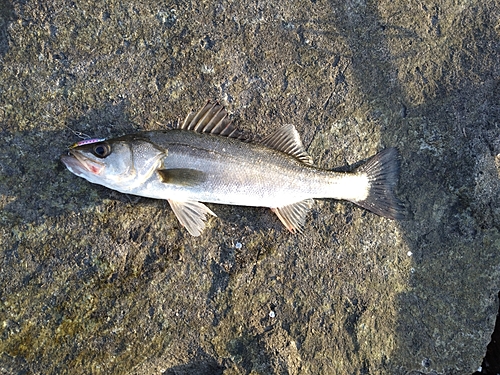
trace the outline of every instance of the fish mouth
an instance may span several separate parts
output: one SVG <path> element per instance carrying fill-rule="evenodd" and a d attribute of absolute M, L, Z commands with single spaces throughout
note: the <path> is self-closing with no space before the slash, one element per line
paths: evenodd
<path fill-rule="evenodd" d="M 86 157 L 79 152 L 74 150 L 69 150 L 68 153 L 61 155 L 61 160 L 66 166 L 70 171 L 76 175 L 81 176 L 88 174 L 89 172 L 95 175 L 101 174 L 105 167 L 104 164 Z"/>

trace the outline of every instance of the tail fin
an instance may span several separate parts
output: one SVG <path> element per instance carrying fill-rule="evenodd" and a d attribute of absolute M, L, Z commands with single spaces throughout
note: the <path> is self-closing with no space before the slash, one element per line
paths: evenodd
<path fill-rule="evenodd" d="M 388 148 L 381 151 L 370 159 L 356 170 L 356 174 L 366 174 L 370 183 L 368 196 L 363 201 L 354 201 L 354 203 L 381 216 L 393 219 L 401 219 L 403 216 L 402 205 L 395 194 L 395 188 L 399 178 L 400 163 L 399 162 L 399 151 L 395 148 Z"/>

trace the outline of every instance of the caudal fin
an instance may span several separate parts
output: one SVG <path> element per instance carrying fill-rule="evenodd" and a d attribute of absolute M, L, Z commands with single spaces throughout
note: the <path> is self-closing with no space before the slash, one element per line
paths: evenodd
<path fill-rule="evenodd" d="M 368 195 L 364 200 L 352 202 L 381 216 L 393 219 L 399 219 L 403 218 L 402 205 L 395 194 L 395 188 L 399 178 L 400 163 L 399 160 L 399 151 L 395 148 L 388 148 L 381 151 L 370 159 L 356 170 L 356 174 L 366 174 L 370 183 Z"/>

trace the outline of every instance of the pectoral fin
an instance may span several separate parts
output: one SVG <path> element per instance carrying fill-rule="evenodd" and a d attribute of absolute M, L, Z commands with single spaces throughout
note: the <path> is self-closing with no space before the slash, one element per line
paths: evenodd
<path fill-rule="evenodd" d="M 272 211 L 277 215 L 280 220 L 286 227 L 290 232 L 294 233 L 301 232 L 305 222 L 305 218 L 307 214 L 311 208 L 314 202 L 312 199 L 308 199 L 293 204 L 281 207 L 273 208 L 272 207 Z"/>
<path fill-rule="evenodd" d="M 208 207 L 201 203 L 196 201 L 185 201 L 183 202 L 171 200 L 169 199 L 168 201 L 174 213 L 179 221 L 188 231 L 191 235 L 195 236 L 199 236 L 203 230 L 205 226 L 206 215 L 209 214 L 214 216 L 218 216 L 211 211 Z"/>
<path fill-rule="evenodd" d="M 161 182 L 165 183 L 178 185 L 183 186 L 194 186 L 199 184 L 203 182 L 205 178 L 205 173 L 201 171 L 195 169 L 179 168 L 173 169 L 161 169 L 157 170 Z"/>

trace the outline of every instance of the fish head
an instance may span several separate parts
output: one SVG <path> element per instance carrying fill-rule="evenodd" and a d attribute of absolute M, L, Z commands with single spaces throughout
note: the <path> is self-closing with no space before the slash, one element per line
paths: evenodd
<path fill-rule="evenodd" d="M 69 148 L 68 152 L 61 156 L 61 160 L 72 173 L 89 181 L 113 189 L 124 192 L 130 192 L 149 178 L 161 162 L 164 153 L 147 140 L 137 136 L 125 136 L 109 140 L 97 139 L 78 142 Z"/>

